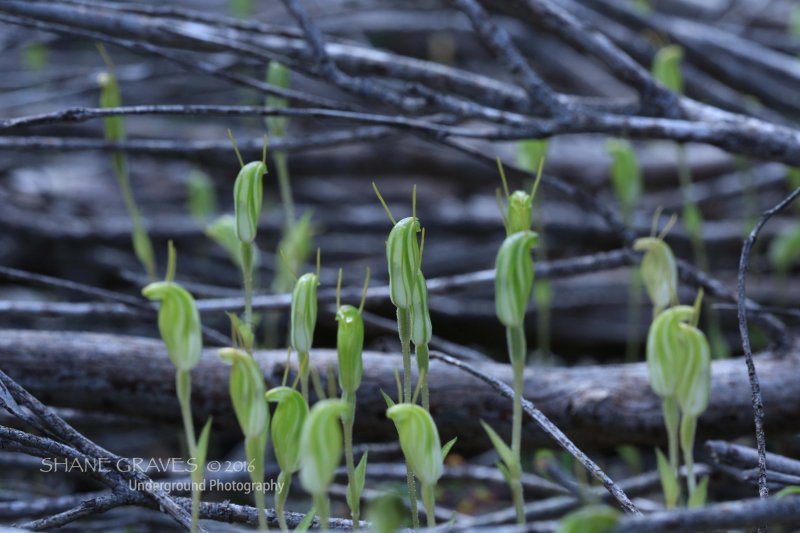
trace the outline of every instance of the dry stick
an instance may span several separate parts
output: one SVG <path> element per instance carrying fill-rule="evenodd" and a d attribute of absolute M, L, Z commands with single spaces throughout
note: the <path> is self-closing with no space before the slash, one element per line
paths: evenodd
<path fill-rule="evenodd" d="M 584 453 L 557 427 L 540 411 L 530 401 L 523 398 L 522 403 L 525 413 L 534 421 L 563 448 L 579 461 L 595 478 L 599 480 L 619 503 L 626 512 L 636 515 L 642 514 L 628 497 L 603 470 Z M 431 351 L 431 357 L 464 371 L 486 383 L 502 395 L 513 400 L 515 394 L 508 385 L 490 376 L 483 373 L 471 366 L 450 356 L 437 351 Z"/>
<path fill-rule="evenodd" d="M 746 279 L 748 268 L 748 261 L 751 250 L 757 239 L 759 233 L 772 216 L 780 212 L 793 202 L 800 194 L 800 187 L 779 203 L 762 214 L 743 245 L 739 264 L 738 277 L 738 301 L 737 312 L 741 339 L 751 387 L 755 429 L 758 453 L 759 487 L 759 497 L 763 499 L 768 497 L 769 491 L 767 484 L 766 444 L 763 426 L 764 410 L 763 401 L 757 374 L 753 359 L 747 322 L 746 291 Z"/>
<path fill-rule="evenodd" d="M 555 93 L 536 73 L 530 66 L 524 56 L 514 44 L 506 30 L 501 26 L 494 23 L 489 15 L 476 0 L 451 0 L 470 20 L 473 27 L 492 54 L 500 58 L 506 63 L 510 70 L 520 81 L 534 105 L 532 111 L 549 116 L 554 116 L 565 113 L 565 109 Z"/>
<path fill-rule="evenodd" d="M 140 484 L 144 487 L 149 487 L 152 483 L 151 479 L 143 473 L 137 470 L 126 460 L 102 448 L 81 434 L 3 372 L 0 370 L 0 380 L 16 401 L 30 410 L 52 433 L 75 447 L 80 451 L 92 456 L 107 459 L 113 462 L 117 467 L 121 467 L 120 474 L 130 482 Z M 148 488 L 145 492 L 150 499 L 157 504 L 187 530 L 191 529 L 191 518 L 188 512 L 183 508 L 168 494 L 160 489 Z"/>
<path fill-rule="evenodd" d="M 158 306 L 140 298 L 80 283 L 41 274 L 32 273 L 10 267 L 0 265 L 0 278 L 29 283 L 33 285 L 41 285 L 53 287 L 91 296 L 121 304 L 127 307 L 130 313 L 142 315 L 151 315 L 158 312 Z M 203 325 L 203 333 L 207 340 L 213 341 L 222 346 L 227 346 L 230 342 L 229 337 L 214 329 Z M 48 312 L 54 312 L 58 309 L 44 308 Z M 121 308 L 114 311 L 122 313 Z M 74 308 L 67 311 L 74 313 Z"/>

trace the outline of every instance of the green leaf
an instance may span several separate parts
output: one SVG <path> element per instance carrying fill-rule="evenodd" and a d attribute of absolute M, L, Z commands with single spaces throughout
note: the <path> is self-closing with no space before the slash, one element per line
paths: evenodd
<path fill-rule="evenodd" d="M 442 448 L 441 452 L 442 462 L 444 462 L 453 446 L 456 444 L 458 438 L 454 436 L 454 438 L 447 442 Z"/>
<path fill-rule="evenodd" d="M 355 469 L 355 493 L 360 500 L 365 484 L 366 471 L 368 456 L 368 450 L 362 456 L 358 464 Z M 353 509 L 353 502 L 351 502 L 350 490 L 350 485 L 348 482 L 346 496 L 347 503 L 349 508 Z"/>
<path fill-rule="evenodd" d="M 208 445 L 212 423 L 212 418 L 209 417 L 202 430 L 196 446 L 196 467 L 191 476 L 196 483 L 202 482 L 204 474 L 207 456 Z"/>
<path fill-rule="evenodd" d="M 662 488 L 667 509 L 672 509 L 676 507 L 680 491 L 678 481 L 673 470 L 670 465 L 668 460 L 660 450 L 656 449 L 657 462 L 659 475 L 661 480 Z"/>
<path fill-rule="evenodd" d="M 383 398 L 387 405 L 387 408 L 392 408 L 395 404 L 394 400 L 387 394 L 381 389 L 380 392 Z"/>
<path fill-rule="evenodd" d="M 515 473 L 521 470 L 521 465 L 518 465 L 516 457 L 512 450 L 490 426 L 481 420 L 481 424 L 488 435 L 493 445 L 503 461 L 508 468 L 510 473 Z"/>
<path fill-rule="evenodd" d="M 312 524 L 315 517 L 316 511 L 313 505 L 312 506 L 298 525 L 292 530 L 298 533 L 304 533 L 309 530 Z"/>
<path fill-rule="evenodd" d="M 775 494 L 775 498 L 782 498 L 786 496 L 800 494 L 800 486 L 787 486 L 782 489 Z"/>
<path fill-rule="evenodd" d="M 556 533 L 604 533 L 610 531 L 615 527 L 619 520 L 620 514 L 617 510 L 605 505 L 590 505 L 569 514 L 560 520 Z"/>
<path fill-rule="evenodd" d="M 511 475 L 509 470 L 505 463 L 499 460 L 495 465 L 501 473 L 504 478 L 509 485 L 511 485 L 512 481 Z"/>
<path fill-rule="evenodd" d="M 694 493 L 689 498 L 687 505 L 688 508 L 700 508 L 704 507 L 707 500 L 709 477 L 705 476 L 700 481 L 696 487 Z"/>

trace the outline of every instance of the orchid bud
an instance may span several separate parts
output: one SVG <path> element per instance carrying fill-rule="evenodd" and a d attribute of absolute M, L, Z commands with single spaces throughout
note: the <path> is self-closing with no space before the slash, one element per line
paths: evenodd
<path fill-rule="evenodd" d="M 531 226 L 533 197 L 525 191 L 517 190 L 510 195 L 508 199 L 508 224 L 507 231 L 508 235 L 523 231 L 530 230 Z"/>
<path fill-rule="evenodd" d="M 606 505 L 597 504 L 593 504 L 568 514 L 560 520 L 555 533 L 605 533 L 614 530 L 620 519 L 620 513 L 615 509 Z"/>
<path fill-rule="evenodd" d="M 317 299 L 317 287 L 319 283 L 319 275 L 312 273 L 306 273 L 299 278 L 295 284 L 292 295 L 290 319 L 290 338 L 292 346 L 296 351 L 306 353 L 311 350 L 316 323 L 318 306 Z"/>
<path fill-rule="evenodd" d="M 402 403 L 389 408 L 386 413 L 388 418 L 392 419 L 398 432 L 401 448 L 410 467 L 423 485 L 434 486 L 442 475 L 443 465 L 443 453 L 438 431 L 430 414 L 418 404 Z"/>
<path fill-rule="evenodd" d="M 534 275 L 533 264 L 530 254 L 530 249 L 538 243 L 538 235 L 530 230 L 526 230 L 510 235 L 505 239 L 498 252 L 496 260 L 495 287 L 495 293 L 496 313 L 499 319 L 506 327 L 521 326 L 523 322 L 527 304 L 532 288 Z"/>
<path fill-rule="evenodd" d="M 242 243 L 252 243 L 255 239 L 263 201 L 263 186 L 262 179 L 267 170 L 265 163 L 261 161 L 253 161 L 243 166 L 236 179 L 234 188 L 235 222 L 236 236 Z"/>
<path fill-rule="evenodd" d="M 311 410 L 303 426 L 300 448 L 301 467 L 300 472 L 300 480 L 304 489 L 311 494 L 324 494 L 333 480 L 336 469 L 339 465 L 342 453 L 342 434 L 340 418 L 346 414 L 349 408 L 347 403 L 340 400 L 323 400 L 316 403 Z"/>
<path fill-rule="evenodd" d="M 199 314 L 194 299 L 191 294 L 179 285 L 173 282 L 154 282 L 143 288 L 142 294 L 150 300 L 160 300 L 158 323 L 160 334 L 167 348 L 169 357 L 176 369 L 189 371 L 197 365 L 202 355 L 202 328 Z"/>
<path fill-rule="evenodd" d="M 415 278 L 411 310 L 411 338 L 416 347 L 428 344 L 431 340 L 432 334 L 432 327 L 429 310 L 428 299 L 428 292 L 426 280 L 422 272 L 418 268 Z"/>
<path fill-rule="evenodd" d="M 702 331 L 688 324 L 678 324 L 683 337 L 683 344 L 686 355 L 676 391 L 676 398 L 683 413 L 687 416 L 698 417 L 707 409 L 709 399 L 711 383 L 711 359 L 709 343 Z"/>
<path fill-rule="evenodd" d="M 409 309 L 412 305 L 414 285 L 414 280 L 420 261 L 419 246 L 416 235 L 420 230 L 419 220 L 414 217 L 408 217 L 396 222 L 390 233 L 386 245 L 387 261 L 389 269 L 390 295 L 392 303 L 397 307 L 403 309 Z"/>
<path fill-rule="evenodd" d="M 271 85 L 285 89 L 289 88 L 290 78 L 290 71 L 282 64 L 276 61 L 270 61 L 267 72 L 267 82 Z M 272 136 L 282 137 L 285 133 L 288 123 L 288 118 L 283 116 L 275 116 L 266 118 L 269 131 Z M 288 100 L 284 97 L 272 95 L 268 95 L 266 99 L 266 106 L 274 108 L 281 109 L 288 107 Z"/>
<path fill-rule="evenodd" d="M 684 83 L 681 68 L 681 62 L 683 58 L 683 49 L 677 45 L 670 45 L 660 49 L 657 53 L 654 59 L 652 69 L 653 76 L 661 83 L 671 90 L 682 95 L 684 88 Z"/>
<path fill-rule="evenodd" d="M 651 387 L 656 394 L 663 398 L 674 396 L 686 361 L 686 345 L 680 323 L 690 320 L 695 315 L 695 308 L 688 306 L 677 306 L 664 311 L 657 316 L 651 325 L 648 335 L 646 351 L 647 368 Z"/>
<path fill-rule="evenodd" d="M 654 307 L 658 312 L 677 300 L 677 268 L 675 259 L 670 247 L 662 239 L 653 237 L 636 239 L 633 247 L 635 251 L 645 251 L 641 264 L 641 269 L 643 281 Z"/>
<path fill-rule="evenodd" d="M 336 319 L 338 323 L 337 338 L 337 346 L 339 377 L 339 383 L 342 390 L 353 393 L 357 390 L 361 383 L 363 370 L 362 355 L 364 336 L 364 325 L 360 310 L 350 305 L 341 305 L 336 314 Z"/>
<path fill-rule="evenodd" d="M 630 214 L 641 195 L 642 185 L 642 175 L 636 154 L 628 141 L 619 139 L 612 139 L 607 144 L 607 149 L 612 158 L 612 163 L 610 169 L 610 176 L 615 195 L 626 214 Z"/>
<path fill-rule="evenodd" d="M 290 387 L 278 387 L 270 390 L 266 393 L 266 400 L 279 403 L 273 414 L 271 424 L 271 434 L 276 458 L 282 472 L 290 475 L 300 468 L 300 442 L 303 426 L 308 414 L 308 406 L 300 393 Z"/>
<path fill-rule="evenodd" d="M 254 359 L 244 351 L 231 348 L 224 348 L 219 351 L 220 358 L 232 364 L 232 369 L 230 377 L 230 395 L 236 416 L 245 437 L 252 438 L 259 437 L 266 429 L 269 423 L 269 413 L 265 397 L 264 374 Z"/>

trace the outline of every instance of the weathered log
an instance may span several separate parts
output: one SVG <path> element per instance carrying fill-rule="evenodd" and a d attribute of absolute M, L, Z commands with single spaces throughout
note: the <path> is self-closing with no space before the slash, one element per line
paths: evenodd
<path fill-rule="evenodd" d="M 0 368 L 49 405 L 137 416 L 147 419 L 177 424 L 180 418 L 174 391 L 174 371 L 159 340 L 89 333 L 0 330 Z M 650 392 L 644 363 L 562 368 L 528 368 L 526 378 L 526 396 L 579 445 L 589 447 L 610 447 L 625 443 L 651 445 L 664 442 L 660 401 Z M 482 382 L 435 359 L 431 364 L 431 410 L 445 439 L 458 435 L 460 451 L 467 452 L 488 445 L 478 421 L 484 420 L 504 435 L 510 432 L 511 404 Z M 737 358 L 713 362 L 713 383 L 709 408 L 699 422 L 699 438 L 729 438 L 752 433 L 752 417 L 748 379 L 743 360 Z M 800 388 L 795 377 L 800 351 L 796 348 L 783 358 L 764 352 L 756 359 L 764 397 L 767 434 L 792 430 L 800 408 Z M 358 396 L 357 439 L 363 441 L 395 439 L 395 429 L 384 417 L 385 403 L 379 392 L 395 393 L 394 369 L 401 367 L 399 355 L 366 351 L 364 355 L 364 379 Z M 213 414 L 216 430 L 235 430 L 236 423 L 228 399 L 228 367 L 209 349 L 193 373 L 193 406 L 198 422 Z M 286 365 L 286 351 L 262 351 L 255 354 L 271 386 L 280 383 Z M 322 349 L 313 351 L 311 359 L 324 378 L 328 365 L 335 365 L 336 356 L 333 350 Z M 526 421 L 524 441 L 528 446 L 553 444 L 531 421 Z M 510 366 L 498 363 L 475 363 L 481 371 L 510 383 Z"/>

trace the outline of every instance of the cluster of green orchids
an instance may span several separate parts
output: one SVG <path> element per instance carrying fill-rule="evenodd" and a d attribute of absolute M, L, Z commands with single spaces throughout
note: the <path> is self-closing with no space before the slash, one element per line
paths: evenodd
<path fill-rule="evenodd" d="M 674 255 L 664 238 L 674 220 L 674 216 L 660 235 L 655 236 L 655 223 L 659 215 L 654 218 L 653 230 L 650 237 L 640 238 L 633 244 L 636 250 L 644 252 L 641 264 L 642 279 L 653 306 L 653 319 L 648 334 L 646 348 L 646 362 L 651 389 L 662 401 L 663 416 L 668 438 L 668 459 L 660 450 L 656 450 L 659 470 L 667 508 L 674 508 L 681 499 L 680 455 L 682 451 L 687 488 L 686 504 L 691 508 L 705 505 L 708 477 L 704 478 L 698 483 L 695 476 L 693 452 L 698 418 L 708 407 L 711 384 L 711 350 L 706 336 L 698 327 L 703 294 L 699 291 L 693 306 L 679 305 L 677 293 L 677 269 Z"/>
<path fill-rule="evenodd" d="M 231 366 L 229 386 L 231 402 L 242 433 L 260 530 L 268 529 L 264 476 L 267 450 L 271 441 L 280 472 L 274 496 L 276 519 L 281 530 L 288 531 L 284 510 L 293 477 L 297 472 L 302 488 L 312 497 L 313 506 L 297 529 L 309 528 L 315 515 L 324 529 L 329 519 L 328 492 L 344 454 L 348 480 L 346 497 L 354 525 L 360 524 L 360 506 L 366 478 L 367 453 L 356 463 L 352 446 L 357 394 L 363 375 L 364 311 L 369 281 L 368 268 L 359 307 L 341 303 L 342 273 L 339 269 L 336 298 L 338 389 L 330 383 L 327 395 L 310 360 L 318 312 L 317 290 L 320 283 L 320 253 L 318 249 L 316 271 L 297 276 L 292 292 L 289 331 L 289 354 L 297 352 L 297 374 L 292 383 L 288 382 L 289 364 L 280 386 L 269 387 L 255 353 L 255 324 L 252 300 L 257 251 L 256 241 L 262 208 L 263 180 L 267 172 L 265 136 L 262 158 L 245 164 L 231 136 L 241 168 L 236 179 L 233 192 L 235 212 L 211 226 L 241 269 L 245 304 L 242 316 L 230 313 L 232 345 L 217 352 L 220 358 Z M 424 238 L 414 208 L 412 216 L 395 222 L 386 244 L 392 299 L 398 309 L 398 328 L 403 349 L 403 385 L 399 387 L 397 402 L 387 397 L 387 418 L 393 420 L 407 464 L 412 518 L 418 525 L 416 487 L 418 481 L 429 527 L 435 525 L 434 502 L 436 485 L 442 474 L 444 460 L 455 439 L 442 447 L 438 431 L 429 410 L 428 375 L 428 344 L 432 336 L 425 280 L 420 270 Z M 175 280 L 176 253 L 170 242 L 166 279 L 143 287 L 144 296 L 159 303 L 158 327 L 176 371 L 176 389 L 186 434 L 186 447 L 197 468 L 193 471 L 192 528 L 197 531 L 200 514 L 200 500 L 211 427 L 211 419 L 196 437 L 191 409 L 191 371 L 201 362 L 203 354 L 203 330 L 196 302 L 190 293 Z M 415 347 L 418 379 L 413 388 L 410 349 L 412 341 Z M 311 404 L 309 381 L 313 383 L 317 402 Z"/>

